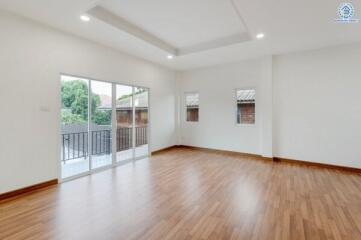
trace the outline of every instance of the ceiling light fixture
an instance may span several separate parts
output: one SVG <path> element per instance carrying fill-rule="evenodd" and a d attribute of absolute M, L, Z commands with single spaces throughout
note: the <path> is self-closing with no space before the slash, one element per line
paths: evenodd
<path fill-rule="evenodd" d="M 85 15 L 81 15 L 80 18 L 81 20 L 85 22 L 89 22 L 90 21 L 90 17 Z"/>
<path fill-rule="evenodd" d="M 262 33 L 258 33 L 256 36 L 257 39 L 261 39 L 264 38 L 265 35 Z"/>
<path fill-rule="evenodd" d="M 172 55 L 168 55 L 167 58 L 171 60 L 172 59 L 175 57 Z"/>

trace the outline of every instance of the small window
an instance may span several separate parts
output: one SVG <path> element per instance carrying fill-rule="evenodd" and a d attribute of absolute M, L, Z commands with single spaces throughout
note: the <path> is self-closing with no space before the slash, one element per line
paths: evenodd
<path fill-rule="evenodd" d="M 237 123 L 240 124 L 255 124 L 255 97 L 256 93 L 255 89 L 239 89 L 236 91 L 237 99 Z"/>
<path fill-rule="evenodd" d="M 186 121 L 191 122 L 198 122 L 199 120 L 199 93 L 187 93 L 185 94 L 186 108 Z"/>

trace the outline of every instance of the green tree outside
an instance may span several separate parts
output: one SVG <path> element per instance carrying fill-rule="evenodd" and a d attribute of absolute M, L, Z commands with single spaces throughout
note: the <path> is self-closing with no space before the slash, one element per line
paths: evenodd
<path fill-rule="evenodd" d="M 88 121 L 88 84 L 81 80 L 77 80 L 73 81 L 61 81 L 61 89 L 62 109 L 61 114 L 62 122 L 66 124 L 79 123 L 84 123 Z M 99 95 L 93 93 L 91 100 L 91 113 L 93 122 L 99 125 L 111 125 L 111 110 L 99 110 L 98 108 L 101 102 Z"/>

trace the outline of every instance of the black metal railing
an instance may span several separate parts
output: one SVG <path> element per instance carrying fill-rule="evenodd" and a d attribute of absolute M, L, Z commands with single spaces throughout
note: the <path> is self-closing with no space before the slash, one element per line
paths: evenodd
<path fill-rule="evenodd" d="M 117 148 L 117 152 L 127 150 L 132 148 L 133 142 L 132 132 L 132 128 L 128 128 L 118 128 L 117 131 L 117 140 L 116 144 Z M 148 143 L 148 139 L 147 126 L 143 126 L 141 127 L 137 127 L 135 128 L 136 144 L 135 142 L 136 147 L 144 145 Z"/>
<path fill-rule="evenodd" d="M 148 139 L 147 134 L 148 136 L 147 126 L 144 126 L 140 127 L 136 127 L 136 131 L 135 136 L 136 134 L 136 147 L 144 145 L 148 143 Z"/>
<path fill-rule="evenodd" d="M 88 132 L 78 132 L 76 133 L 65 133 L 61 135 L 61 161 L 65 162 L 70 160 L 82 158 L 86 158 L 89 154 L 88 153 Z M 111 130 L 101 130 L 97 131 L 91 131 L 91 144 L 92 142 L 91 151 L 91 155 L 103 155 L 112 153 L 111 134 Z M 126 150 L 131 149 L 133 144 L 132 131 L 132 127 L 123 127 L 117 129 L 116 136 L 116 148 L 117 152 Z M 148 131 L 147 126 L 135 127 L 135 133 L 136 139 L 135 143 L 136 147 L 148 144 Z"/>
<path fill-rule="evenodd" d="M 111 130 L 102 130 L 100 131 L 92 131 L 92 137 L 91 135 L 92 142 L 91 140 L 92 146 L 91 151 L 92 155 L 99 155 L 110 154 L 111 152 Z"/>
<path fill-rule="evenodd" d="M 65 162 L 65 161 L 79 158 L 86 158 L 88 155 L 88 132 L 80 132 L 76 133 L 70 133 L 62 134 L 62 140 L 61 138 L 62 145 L 61 150 L 61 160 Z"/>
<path fill-rule="evenodd" d="M 117 152 L 127 150 L 131 148 L 132 146 L 132 128 L 119 128 L 117 129 L 116 140 L 116 148 Z"/>

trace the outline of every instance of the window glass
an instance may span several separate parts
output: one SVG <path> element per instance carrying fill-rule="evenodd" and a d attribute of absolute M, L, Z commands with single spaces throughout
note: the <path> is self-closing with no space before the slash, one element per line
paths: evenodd
<path fill-rule="evenodd" d="M 185 94 L 186 108 L 186 121 L 191 122 L 198 122 L 199 120 L 199 93 L 187 93 Z"/>
<path fill-rule="evenodd" d="M 256 93 L 255 89 L 239 89 L 236 94 L 237 96 L 237 123 L 240 124 L 255 124 L 255 99 Z"/>

